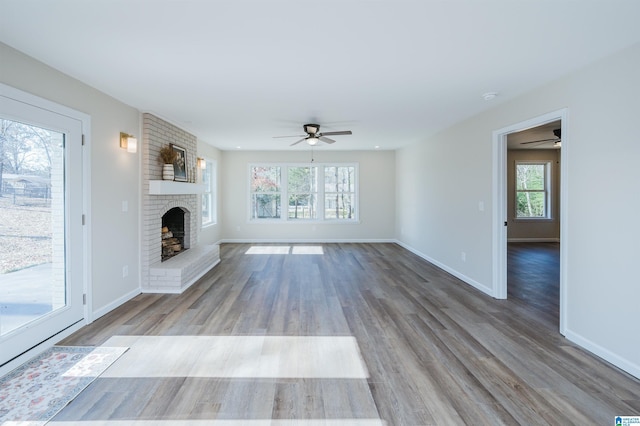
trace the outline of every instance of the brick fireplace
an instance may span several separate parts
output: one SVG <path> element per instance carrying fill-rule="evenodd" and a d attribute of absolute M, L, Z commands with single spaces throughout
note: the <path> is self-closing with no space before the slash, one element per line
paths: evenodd
<path fill-rule="evenodd" d="M 162 166 L 158 159 L 160 147 L 173 143 L 187 150 L 188 178 L 195 172 L 197 141 L 196 137 L 150 114 L 143 114 L 144 124 L 142 150 L 143 172 L 142 239 L 142 292 L 180 293 L 190 286 L 219 262 L 219 249 L 217 245 L 199 244 L 200 214 L 200 185 L 195 183 L 162 181 Z M 182 229 L 179 238 L 181 245 L 189 250 L 181 250 L 178 255 L 163 258 L 163 218 L 167 213 L 181 211 Z"/>

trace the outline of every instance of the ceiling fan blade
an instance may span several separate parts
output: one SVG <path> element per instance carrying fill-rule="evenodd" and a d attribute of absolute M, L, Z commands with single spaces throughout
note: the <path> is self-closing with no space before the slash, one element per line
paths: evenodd
<path fill-rule="evenodd" d="M 290 135 L 288 136 L 274 136 L 271 138 L 283 138 L 300 137 L 305 137 L 308 135 Z"/>
<path fill-rule="evenodd" d="M 293 146 L 298 144 L 306 140 L 306 137 L 303 137 L 303 138 L 292 144 L 289 146 Z"/>
<path fill-rule="evenodd" d="M 324 136 L 319 136 L 318 138 L 319 140 L 324 142 L 328 144 L 332 144 L 335 143 L 335 140 L 328 138 Z"/>
<path fill-rule="evenodd" d="M 527 144 L 543 142 L 553 141 L 557 141 L 557 138 L 553 138 L 551 139 L 547 139 L 537 140 L 525 142 L 521 142 L 521 144 Z"/>
<path fill-rule="evenodd" d="M 323 132 L 318 136 L 336 135 L 351 135 L 352 133 L 352 131 L 348 130 L 350 131 L 339 131 L 327 132 Z"/>

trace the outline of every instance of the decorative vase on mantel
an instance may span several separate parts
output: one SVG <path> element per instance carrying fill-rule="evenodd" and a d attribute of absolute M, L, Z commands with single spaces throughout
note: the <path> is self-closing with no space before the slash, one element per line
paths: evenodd
<path fill-rule="evenodd" d="M 163 164 L 162 175 L 162 179 L 165 180 L 173 181 L 174 179 L 174 168 L 173 164 Z"/>

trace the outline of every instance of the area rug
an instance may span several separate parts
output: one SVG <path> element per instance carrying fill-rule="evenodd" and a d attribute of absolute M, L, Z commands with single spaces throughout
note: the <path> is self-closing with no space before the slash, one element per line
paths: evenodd
<path fill-rule="evenodd" d="M 54 346 L 25 364 L 17 368 L 0 379 L 0 425 L 43 425 L 52 418 L 124 353 L 129 348 L 117 347 L 94 347 Z"/>

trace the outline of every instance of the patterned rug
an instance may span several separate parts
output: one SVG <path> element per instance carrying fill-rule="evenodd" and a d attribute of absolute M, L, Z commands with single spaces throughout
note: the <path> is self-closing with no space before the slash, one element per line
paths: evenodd
<path fill-rule="evenodd" d="M 43 425 L 52 418 L 124 353 L 129 348 L 113 347 L 77 347 L 54 346 L 35 358 L 0 378 L 0 425 Z"/>

